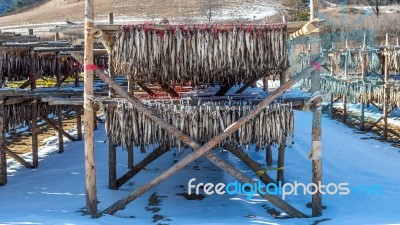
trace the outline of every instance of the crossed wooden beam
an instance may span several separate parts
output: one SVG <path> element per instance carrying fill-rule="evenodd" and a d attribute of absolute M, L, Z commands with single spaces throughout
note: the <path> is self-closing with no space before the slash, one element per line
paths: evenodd
<path fill-rule="evenodd" d="M 252 179 L 233 166 L 227 163 L 210 151 L 212 149 L 222 141 L 238 130 L 242 126 L 261 112 L 280 95 L 291 87 L 297 82 L 305 76 L 316 70 L 311 64 L 300 73 L 293 77 L 279 88 L 274 91 L 257 105 L 254 109 L 231 125 L 223 132 L 213 138 L 202 146 L 196 142 L 189 136 L 167 122 L 160 118 L 156 112 L 145 105 L 136 97 L 126 91 L 106 74 L 98 68 L 94 70 L 94 74 L 101 79 L 135 107 L 158 125 L 172 134 L 181 141 L 196 151 L 190 154 L 181 160 L 152 180 L 131 192 L 127 196 L 116 202 L 102 212 L 106 214 L 113 214 L 124 207 L 132 201 L 144 194 L 150 189 L 165 180 L 179 171 L 187 165 L 203 155 L 216 165 L 238 179 L 243 182 L 254 184 Z M 259 195 L 267 200 L 272 204 L 279 208 L 292 217 L 304 218 L 309 217 L 304 214 L 280 198 L 274 195 L 259 193 Z M 78 53 L 74 52 L 70 55 L 83 65 L 84 60 L 83 56 Z M 313 65 L 317 63 L 321 64 L 325 61 L 325 57 L 321 57 L 314 62 Z"/>

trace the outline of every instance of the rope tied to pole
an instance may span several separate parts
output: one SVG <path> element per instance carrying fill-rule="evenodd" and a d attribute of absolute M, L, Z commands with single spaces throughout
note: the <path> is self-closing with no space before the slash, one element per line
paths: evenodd
<path fill-rule="evenodd" d="M 105 107 L 103 103 L 97 98 L 93 95 L 86 95 L 85 93 L 84 98 L 84 100 L 90 100 L 88 101 L 84 101 L 83 109 L 94 112 L 98 111 L 105 112 Z"/>

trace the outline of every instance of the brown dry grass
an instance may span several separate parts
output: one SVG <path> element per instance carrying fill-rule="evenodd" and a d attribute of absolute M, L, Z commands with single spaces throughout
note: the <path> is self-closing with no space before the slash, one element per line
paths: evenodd
<path fill-rule="evenodd" d="M 135 0 L 96 0 L 94 5 L 95 11 L 95 16 L 96 20 L 101 20 L 105 21 L 109 12 L 114 12 L 116 19 L 125 19 L 130 22 L 137 22 L 150 21 L 156 18 L 166 18 L 173 21 L 190 22 L 195 17 L 200 17 L 207 21 L 208 4 L 209 0 L 149 0 L 145 1 Z M 28 24 L 35 24 L 61 22 L 67 21 L 78 22 L 82 22 L 84 15 L 84 1 L 80 0 L 50 0 L 31 9 L 31 10 L 12 15 L 1 17 L 0 22 L 0 27 Z M 244 5 L 252 5 L 256 7 L 260 5 L 271 4 L 268 2 L 277 2 L 273 0 L 218 0 L 213 0 L 214 14 L 216 14 L 222 9 L 231 8 L 229 9 L 237 8 L 240 12 L 240 8 Z"/>

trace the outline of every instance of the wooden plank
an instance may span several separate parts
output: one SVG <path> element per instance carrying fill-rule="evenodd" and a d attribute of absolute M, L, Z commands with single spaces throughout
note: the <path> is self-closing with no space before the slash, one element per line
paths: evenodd
<path fill-rule="evenodd" d="M 384 71 L 384 90 L 383 109 L 383 120 L 384 124 L 382 138 L 383 140 L 387 140 L 388 134 L 388 123 L 389 105 L 390 89 L 388 85 L 390 81 L 389 80 L 389 55 L 387 51 L 387 48 L 385 48 L 385 52 Z M 390 46 L 389 45 L 389 34 L 386 34 L 386 47 Z"/>
<path fill-rule="evenodd" d="M 345 95 L 343 95 L 343 110 L 342 121 L 345 125 L 347 122 L 347 96 Z"/>
<path fill-rule="evenodd" d="M 311 72 L 316 69 L 312 66 L 308 66 L 300 73 L 293 77 L 286 83 L 274 91 L 270 93 L 270 95 L 260 102 L 258 106 L 246 115 L 227 128 L 224 132 L 212 139 L 203 146 L 201 146 L 192 139 L 173 126 L 158 117 L 157 113 L 145 106 L 141 101 L 131 94 L 126 92 L 121 86 L 116 83 L 102 71 L 99 69 L 95 70 L 95 74 L 106 83 L 115 89 L 117 93 L 128 100 L 131 104 L 161 127 L 167 130 L 186 144 L 196 150 L 196 151 L 190 154 L 154 179 L 150 182 L 142 186 L 138 189 L 128 194 L 128 196 L 115 203 L 103 211 L 103 213 L 112 214 L 119 210 L 132 201 L 145 193 L 150 189 L 174 174 L 183 168 L 188 164 L 203 155 L 204 155 L 212 162 L 240 180 L 244 182 L 248 182 L 253 183 L 253 180 L 232 166 L 217 157 L 215 154 L 208 152 L 220 142 L 239 129 L 243 125 L 259 113 L 276 98 L 291 87 L 297 82 Z M 300 212 L 276 196 L 266 195 L 261 194 L 262 197 L 268 200 L 273 204 L 284 211 L 289 215 L 293 217 L 307 217 L 306 215 Z M 74 58 L 81 62 L 83 61 L 82 56 L 76 53 L 70 53 Z M 325 61 L 324 56 L 314 62 L 314 65 L 319 64 Z"/>
<path fill-rule="evenodd" d="M 378 120 L 371 125 L 367 130 L 366 128 L 366 131 L 370 131 L 381 122 L 384 118 L 382 115 Z M 388 116 L 392 111 L 394 109 L 390 109 L 387 113 Z"/>
<path fill-rule="evenodd" d="M 9 147 L 5 147 L 5 148 L 7 155 L 8 155 L 24 166 L 27 168 L 34 168 L 31 164 L 26 161 L 17 154 L 13 152 L 9 149 L 7 148 Z"/>
<path fill-rule="evenodd" d="M 235 84 L 227 83 L 222 86 L 220 88 L 215 94 L 214 96 L 224 96 L 234 85 Z"/>
<path fill-rule="evenodd" d="M 3 186 L 7 184 L 7 166 L 6 149 L 5 130 L 5 114 L 4 110 L 5 103 L 3 99 L 0 99 L 0 186 Z"/>
<path fill-rule="evenodd" d="M 269 146 L 266 146 L 266 162 L 267 166 L 272 166 L 272 159 L 273 161 L 272 154 L 272 149 L 271 145 L 267 145 Z"/>
<path fill-rule="evenodd" d="M 18 88 L 23 89 L 24 89 L 31 85 L 32 87 L 32 84 L 35 90 L 36 86 L 36 82 L 35 81 L 41 77 L 44 73 L 43 71 L 39 71 L 35 73 L 32 78 L 31 78 L 26 81 Z"/>
<path fill-rule="evenodd" d="M 85 141 L 84 145 L 85 149 L 85 168 L 86 180 L 85 184 L 86 188 L 86 213 L 94 217 L 98 217 L 97 204 L 96 178 L 96 174 L 94 152 L 94 111 L 91 100 L 86 97 L 84 99 L 84 125 L 85 133 L 84 131 Z M 94 17 L 94 0 L 85 0 L 85 43 L 83 64 L 85 68 L 94 64 L 93 55 L 93 35 L 94 23 L 93 25 Z M 84 72 L 84 95 L 87 96 L 93 96 L 93 70 L 85 69 Z"/>
<path fill-rule="evenodd" d="M 178 92 L 177 92 L 169 85 L 165 83 L 159 83 L 161 90 L 167 93 L 167 95 L 168 93 L 170 97 L 177 98 L 180 96 Z"/>
<path fill-rule="evenodd" d="M 138 83 L 137 82 L 138 86 L 148 94 L 153 97 L 154 97 L 158 96 L 150 89 L 145 85 L 143 83 L 139 82 Z"/>
<path fill-rule="evenodd" d="M 134 149 L 133 142 L 131 142 L 127 148 L 128 158 L 128 168 L 130 169 L 134 167 Z"/>
<path fill-rule="evenodd" d="M 227 150 L 233 154 L 237 157 L 243 162 L 251 169 L 255 172 L 260 179 L 265 184 L 275 183 L 273 180 L 266 172 L 261 174 L 257 174 L 259 172 L 263 171 L 264 169 L 254 160 L 245 153 L 239 146 L 230 144 L 226 144 L 222 147 Z"/>
<path fill-rule="evenodd" d="M 58 131 L 60 131 L 61 130 L 62 134 L 70 140 L 73 141 L 77 141 L 77 139 L 66 132 L 63 129 L 58 129 L 60 128 L 56 125 L 55 125 L 53 121 L 51 120 L 45 115 L 41 112 L 42 113 L 39 113 L 40 118 L 41 118 L 50 126 L 54 129 Z"/>
<path fill-rule="evenodd" d="M 128 181 L 142 170 L 148 165 L 152 162 L 157 159 L 164 154 L 170 149 L 167 143 L 162 143 L 139 163 L 131 168 L 130 169 L 130 170 L 117 180 L 116 185 L 116 189 L 120 188 L 120 187 Z"/>
<path fill-rule="evenodd" d="M 31 123 L 32 143 L 32 166 L 33 168 L 37 168 L 39 164 L 38 153 L 38 123 L 37 125 L 38 119 L 38 111 L 37 100 L 35 99 L 33 99 L 31 103 Z"/>

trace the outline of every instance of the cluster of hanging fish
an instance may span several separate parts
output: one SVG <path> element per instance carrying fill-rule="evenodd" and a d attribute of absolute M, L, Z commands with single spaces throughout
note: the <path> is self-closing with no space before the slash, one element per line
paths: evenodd
<path fill-rule="evenodd" d="M 321 76 L 321 93 L 327 93 L 337 95 L 344 95 L 348 96 L 348 101 L 355 103 L 362 103 L 375 102 L 382 103 L 384 100 L 384 89 L 383 85 L 380 85 L 373 82 L 353 81 L 354 82 L 348 81 L 340 80 L 330 76 Z M 400 84 L 396 84 L 389 89 L 389 103 L 395 106 L 400 106 Z M 302 81 L 301 89 L 310 90 L 311 86 L 312 79 L 309 77 L 305 77 Z"/>
<path fill-rule="evenodd" d="M 256 106 L 247 104 L 242 105 L 227 103 L 211 105 L 205 104 L 194 106 L 182 104 L 167 104 L 159 102 L 155 103 L 145 103 L 158 113 L 161 118 L 191 137 L 197 142 L 203 144 L 222 132 L 241 117 L 249 113 Z M 176 147 L 180 150 L 185 147 L 183 143 L 168 132 L 157 125 L 150 119 L 127 102 L 122 101 L 116 106 L 107 105 L 106 110 L 106 127 L 108 138 L 118 146 L 125 148 L 133 143 L 134 146 L 139 146 L 144 152 L 146 146 L 158 143 L 168 143 L 172 147 Z M 284 144 L 291 145 L 293 141 L 294 127 L 294 118 L 291 104 L 271 104 L 253 119 L 247 123 L 236 132 L 223 141 L 223 143 L 235 143 L 244 147 L 254 144 L 257 150 L 276 144 Z"/>
<path fill-rule="evenodd" d="M 30 57 L 27 51 L 19 51 L 15 52 L 0 52 L 0 75 L 3 81 L 16 81 L 25 80 L 29 77 L 30 69 L 29 70 L 30 62 Z M 51 77 L 57 74 L 56 61 L 56 57 L 53 55 L 44 55 L 42 56 L 38 56 L 35 61 L 35 71 L 44 71 L 43 77 Z M 61 63 L 60 68 L 60 73 L 66 75 L 72 72 L 83 72 L 83 66 L 66 56 L 62 56 L 60 60 Z M 95 59 L 95 63 L 100 67 L 105 69 L 109 60 L 103 58 Z"/>
<path fill-rule="evenodd" d="M 228 26 L 196 27 L 174 26 L 161 29 L 143 25 L 144 26 L 123 26 L 118 34 L 112 55 L 116 73 L 134 77 L 137 82 L 170 82 L 177 83 L 190 81 L 194 85 L 207 83 L 212 84 L 220 82 L 228 82 L 232 83 L 247 82 L 266 76 L 273 76 L 287 68 L 287 58 L 286 41 L 287 33 L 285 24 L 273 27 L 262 25 L 244 29 L 240 26 Z"/>
<path fill-rule="evenodd" d="M 346 67 L 346 59 L 347 61 L 347 69 L 353 71 L 357 70 L 361 70 L 362 58 L 363 55 L 365 55 L 366 63 L 367 66 L 368 64 L 368 71 L 376 71 L 380 69 L 381 68 L 381 64 L 380 55 L 376 52 L 363 53 L 359 52 L 355 52 L 348 50 L 349 51 L 343 53 L 337 52 L 333 52 L 335 53 L 328 54 L 328 66 L 333 68 L 335 70 L 339 69 L 344 70 Z"/>
<path fill-rule="evenodd" d="M 5 122 L 4 121 L 5 130 L 7 131 L 25 126 L 29 126 L 31 124 L 32 116 L 31 110 L 32 110 L 30 102 L 25 102 L 17 104 L 7 105 L 4 106 Z M 46 103 L 41 102 L 37 104 L 38 109 L 38 113 L 42 113 L 46 115 L 52 114 L 56 114 L 56 106 L 50 105 Z M 62 106 L 62 111 L 68 111 L 75 110 L 75 107 L 71 106 Z"/>
<path fill-rule="evenodd" d="M 390 71 L 395 71 L 396 73 L 400 73 L 400 50 L 397 50 L 393 48 L 389 48 L 387 52 L 388 56 L 388 67 Z M 380 53 L 383 54 L 384 54 L 384 52 Z"/>

